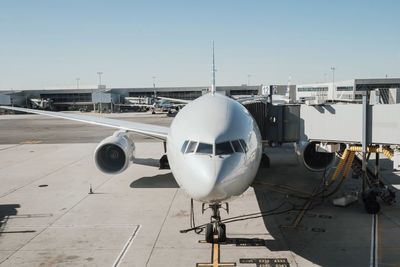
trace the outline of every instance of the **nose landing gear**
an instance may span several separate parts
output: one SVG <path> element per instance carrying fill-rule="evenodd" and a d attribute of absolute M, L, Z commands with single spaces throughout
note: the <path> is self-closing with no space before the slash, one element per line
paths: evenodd
<path fill-rule="evenodd" d="M 229 212 L 229 204 L 225 202 L 225 207 L 224 207 L 219 203 L 215 204 L 210 204 L 209 207 L 212 211 L 212 215 L 210 219 L 210 223 L 207 224 L 205 228 L 205 239 L 207 243 L 220 242 L 226 242 L 227 239 L 226 234 L 226 226 L 225 224 L 221 222 L 220 212 L 219 209 L 222 208 L 226 210 L 228 214 Z M 204 213 L 204 211 L 208 209 L 208 208 L 205 208 L 205 203 L 203 203 L 202 208 L 202 213 Z"/>

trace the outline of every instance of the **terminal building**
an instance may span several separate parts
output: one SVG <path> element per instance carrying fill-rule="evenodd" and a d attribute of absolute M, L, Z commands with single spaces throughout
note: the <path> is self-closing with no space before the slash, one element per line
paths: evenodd
<path fill-rule="evenodd" d="M 187 100 L 191 100 L 195 99 L 208 91 L 208 86 L 186 87 L 159 87 L 129 88 L 107 88 L 103 85 L 80 89 L 74 88 L 57 88 L 30 90 L 17 90 L 0 91 L 0 105 L 12 105 L 31 108 L 49 109 L 61 111 L 66 110 L 96 111 L 117 112 L 124 110 L 127 106 L 131 106 L 137 104 L 151 104 L 154 99 L 154 95 L 162 97 L 166 97 Z M 385 104 L 400 103 L 400 78 L 385 78 L 381 79 L 356 79 L 345 81 L 336 81 L 328 83 L 303 84 L 295 85 L 259 85 L 221 86 L 217 86 L 217 91 L 229 96 L 243 96 L 275 94 L 289 96 L 292 102 L 303 103 L 309 101 L 313 101 L 317 103 L 348 102 L 360 102 L 363 91 L 370 90 L 371 94 L 371 103 L 380 103 Z"/>
<path fill-rule="evenodd" d="M 50 106 L 55 110 L 100 110 L 115 112 L 119 111 L 121 106 L 132 104 L 128 99 L 137 98 L 152 98 L 156 96 L 190 100 L 195 99 L 208 91 L 208 87 L 165 87 L 125 88 L 108 88 L 104 85 L 100 85 L 96 87 L 83 89 L 58 88 L 54 89 L 22 90 L 18 91 L 13 90 L 5 91 L 0 91 L 0 105 L 13 105 L 22 107 L 37 108 L 45 109 Z M 244 85 L 238 86 L 217 86 L 216 90 L 228 96 L 241 95 L 260 95 L 262 90 L 262 85 L 256 85 L 252 86 Z"/>
<path fill-rule="evenodd" d="M 322 102 L 360 102 L 362 97 L 362 92 L 368 89 L 371 93 L 371 97 L 375 100 L 371 102 L 386 104 L 400 103 L 400 78 L 384 78 L 382 79 L 355 79 L 347 81 L 342 81 L 326 83 L 307 84 L 297 85 L 296 88 L 296 100 L 299 102 L 303 102 L 307 100 L 318 100 Z"/>

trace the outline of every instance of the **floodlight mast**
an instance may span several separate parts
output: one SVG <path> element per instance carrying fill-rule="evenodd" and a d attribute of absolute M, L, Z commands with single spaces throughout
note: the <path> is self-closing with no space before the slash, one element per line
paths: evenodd
<path fill-rule="evenodd" d="M 215 75 L 216 71 L 215 66 L 215 61 L 214 44 L 214 40 L 212 43 L 212 78 L 211 93 L 214 95 L 216 91 L 216 86 Z"/>

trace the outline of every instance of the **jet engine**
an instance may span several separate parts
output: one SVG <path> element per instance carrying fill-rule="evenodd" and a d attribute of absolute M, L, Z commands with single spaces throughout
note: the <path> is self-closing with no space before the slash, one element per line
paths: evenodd
<path fill-rule="evenodd" d="M 130 161 L 134 159 L 135 145 L 131 134 L 127 132 L 123 131 L 117 131 L 111 136 L 104 139 L 96 148 L 94 156 L 96 165 L 98 169 L 105 173 L 112 174 L 117 174 L 122 172 L 128 168 Z"/>
<path fill-rule="evenodd" d="M 312 171 L 322 171 L 335 160 L 335 153 L 321 152 L 317 151 L 318 142 L 303 142 L 295 143 L 295 150 L 297 155 L 299 159 L 304 165 L 308 169 Z"/>

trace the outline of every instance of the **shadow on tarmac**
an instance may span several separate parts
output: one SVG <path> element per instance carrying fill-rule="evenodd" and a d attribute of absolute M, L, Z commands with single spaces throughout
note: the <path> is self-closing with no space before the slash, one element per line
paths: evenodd
<path fill-rule="evenodd" d="M 253 185 L 260 211 L 272 210 L 287 201 L 295 205 L 297 209 L 285 213 L 263 217 L 264 224 L 268 232 L 274 238 L 264 245 L 272 251 L 289 251 L 303 259 L 319 266 L 365 266 L 369 265 L 370 252 L 371 216 L 365 213 L 361 202 L 353 204 L 345 208 L 334 207 L 331 200 L 338 196 L 340 192 L 327 199 L 315 198 L 296 228 L 292 227 L 297 217 L 307 201 L 275 190 L 289 187 L 298 190 L 298 193 L 310 194 L 322 180 L 321 173 L 311 173 L 295 162 L 297 158 L 283 149 L 270 150 L 271 168 L 267 169 L 260 169 Z M 348 178 L 341 189 L 345 191 L 351 188 L 357 188 L 359 180 Z M 255 243 L 262 245 L 262 241 Z"/>
<path fill-rule="evenodd" d="M 265 247 L 272 251 L 280 251 L 286 249 L 280 243 L 274 240 L 261 239 L 257 238 L 227 238 L 226 242 L 225 243 L 230 245 L 234 245 L 238 247 Z"/>
<path fill-rule="evenodd" d="M 153 167 L 159 167 L 160 165 L 159 161 L 158 159 L 148 158 L 134 158 L 132 162 L 136 164 L 148 166 Z"/>
<path fill-rule="evenodd" d="M 4 204 L 0 205 L 0 237 L 2 234 L 19 233 L 29 233 L 36 232 L 32 230 L 16 231 L 4 231 L 5 228 L 7 223 L 10 216 L 15 216 L 18 214 L 18 210 L 16 209 L 20 208 L 20 205 L 18 204 Z"/>
<path fill-rule="evenodd" d="M 9 215 L 10 216 L 17 215 L 18 211 L 16 210 L 21 207 L 20 206 L 19 204 L 4 204 L 0 205 L 0 230 L 2 230 L 5 226 L 8 220 Z"/>
<path fill-rule="evenodd" d="M 138 179 L 132 182 L 130 185 L 131 188 L 179 188 L 179 186 L 173 176 L 171 172 L 166 174 L 156 175 L 155 176 L 145 177 Z"/>

